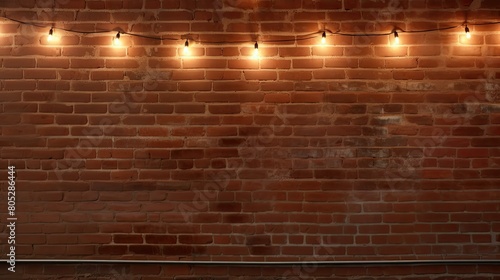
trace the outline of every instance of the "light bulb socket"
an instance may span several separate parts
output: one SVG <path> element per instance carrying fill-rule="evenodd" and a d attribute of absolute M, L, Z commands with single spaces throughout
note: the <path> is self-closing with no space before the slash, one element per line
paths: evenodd
<path fill-rule="evenodd" d="M 120 32 L 118 32 L 115 37 L 116 39 L 120 39 L 121 35 Z"/>
<path fill-rule="evenodd" d="M 259 47 L 257 42 L 255 42 L 254 47 L 255 50 L 258 50 Z"/>
<path fill-rule="evenodd" d="M 190 41 L 186 40 L 184 46 L 186 48 L 190 47 L 189 46 L 189 42 Z"/>
<path fill-rule="evenodd" d="M 396 31 L 394 31 L 394 38 L 399 38 L 398 32 Z"/>
<path fill-rule="evenodd" d="M 53 36 L 53 32 L 54 32 L 52 27 L 49 31 L 49 36 Z"/>

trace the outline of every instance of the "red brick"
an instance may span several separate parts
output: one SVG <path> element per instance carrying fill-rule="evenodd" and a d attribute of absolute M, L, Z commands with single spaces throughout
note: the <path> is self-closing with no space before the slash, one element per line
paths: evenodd
<path fill-rule="evenodd" d="M 395 80 L 423 80 L 425 76 L 425 73 L 422 71 L 416 71 L 413 70 L 409 71 L 395 71 L 393 72 L 393 76 Z"/>
<path fill-rule="evenodd" d="M 27 79 L 55 79 L 56 77 L 56 71 L 54 70 L 25 70 L 24 73 L 24 77 Z"/>
<path fill-rule="evenodd" d="M 101 245 L 103 246 L 99 246 L 98 249 L 99 254 L 106 255 L 121 255 L 126 254 L 127 250 L 127 245 Z"/>
<path fill-rule="evenodd" d="M 35 59 L 29 58 L 4 58 L 3 61 L 3 67 L 8 68 L 35 68 L 35 63 L 36 65 Z"/>
<path fill-rule="evenodd" d="M 130 245 L 129 248 L 129 252 L 133 254 L 137 254 L 154 255 L 160 255 L 162 251 L 162 247 L 161 246 L 143 245 Z"/>
<path fill-rule="evenodd" d="M 486 169 L 481 171 L 481 177 L 484 178 L 500 178 L 500 170 L 498 169 Z"/>
<path fill-rule="evenodd" d="M 137 116 L 131 115 L 126 117 L 122 120 L 123 124 L 128 125 L 151 125 L 155 124 L 155 117 L 153 116 Z"/>
<path fill-rule="evenodd" d="M 236 104 L 228 104 L 226 105 L 209 105 L 208 107 L 208 111 L 212 114 L 237 114 L 241 112 L 241 106 Z"/>
<path fill-rule="evenodd" d="M 417 66 L 418 60 L 416 59 L 401 59 L 398 58 L 394 59 L 386 59 L 385 62 L 385 67 L 390 68 L 416 68 Z"/>
<path fill-rule="evenodd" d="M 216 91 L 257 91 L 259 87 L 259 84 L 255 82 L 237 81 L 223 81 L 225 82 L 219 81 L 221 82 L 214 82 L 213 85 L 213 90 Z"/>
<path fill-rule="evenodd" d="M 431 48 L 424 46 L 412 46 L 414 47 L 409 47 L 409 55 L 411 56 L 415 56 L 419 57 L 424 56 L 439 56 L 441 53 L 441 49 L 439 48 Z"/>
<path fill-rule="evenodd" d="M 246 80 L 275 80 L 277 79 L 277 75 L 276 72 L 272 71 L 244 71 L 244 75 Z"/>
<path fill-rule="evenodd" d="M 148 65 L 149 63 L 149 67 L 154 68 L 163 68 L 176 69 L 181 67 L 181 62 L 180 60 L 172 59 L 150 59 Z"/>
<path fill-rule="evenodd" d="M 307 47 L 302 47 L 298 48 L 279 48 L 279 53 L 280 57 L 291 57 L 306 56 L 310 56 L 311 54 L 311 49 Z"/>
<path fill-rule="evenodd" d="M 114 235 L 113 238 L 114 243 L 120 244 L 121 243 L 131 244 L 136 243 L 143 243 L 143 239 L 142 235 L 128 235 L 130 234 L 125 235 L 121 235 L 117 234 L 118 235 Z"/>
<path fill-rule="evenodd" d="M 383 68 L 386 63 L 383 59 L 373 58 L 368 58 L 359 61 L 359 66 L 362 68 Z M 371 56 L 371 49 L 369 48 L 359 48 L 353 50 L 346 54 L 355 56 L 362 55 Z"/>
<path fill-rule="evenodd" d="M 261 59 L 260 61 L 260 65 L 262 69 L 290 69 L 291 65 L 291 60 L 282 59 L 278 60 L 270 59 Z"/>
<path fill-rule="evenodd" d="M 292 62 L 292 67 L 295 69 L 300 69 L 307 68 L 305 69 L 312 68 L 322 68 L 324 64 L 324 63 L 323 59 L 293 59 Z"/>
<path fill-rule="evenodd" d="M 376 56 L 385 57 L 403 57 L 407 55 L 408 51 L 408 49 L 404 47 L 393 48 L 391 47 L 375 47 L 374 49 L 374 53 Z"/>
<path fill-rule="evenodd" d="M 343 70 L 317 70 L 313 71 L 313 77 L 316 79 L 341 79 L 345 78 L 345 74 Z"/>
<path fill-rule="evenodd" d="M 239 71 L 235 71 L 213 70 L 215 71 L 209 70 L 211 71 L 206 71 L 206 79 L 211 80 L 240 80 L 241 78 L 241 72 Z"/>
<path fill-rule="evenodd" d="M 463 126 L 465 127 L 460 127 L 453 129 L 453 135 L 458 136 L 480 136 L 484 135 L 484 130 L 478 127 L 467 127 Z"/>
<path fill-rule="evenodd" d="M 8 80 L 3 82 L 3 88 L 8 91 L 19 90 L 31 90 L 29 91 L 35 90 L 36 86 L 36 82 L 32 81 L 18 81 Z"/>
<path fill-rule="evenodd" d="M 384 79 L 388 79 L 393 76 L 390 72 L 382 70 L 375 71 L 369 70 L 346 70 L 346 76 L 350 79 L 362 79 L 373 80 Z"/>
<path fill-rule="evenodd" d="M 173 110 L 177 113 L 204 113 L 205 111 L 205 105 L 201 104 L 192 103 L 190 104 L 176 104 L 174 108 L 176 108 Z"/>
<path fill-rule="evenodd" d="M 177 71 L 173 71 L 172 78 L 174 80 L 203 80 L 205 75 L 204 76 L 204 71 L 198 70 L 191 70 L 193 71 L 187 70 L 182 70 L 184 71 L 175 70 Z"/>
<path fill-rule="evenodd" d="M 255 60 L 244 59 L 240 59 L 238 60 L 229 60 L 228 63 L 228 68 L 231 69 L 258 69 L 259 61 Z"/>
<path fill-rule="evenodd" d="M 178 87 L 180 91 L 190 91 L 188 92 L 197 91 L 210 91 L 212 88 L 212 82 L 201 81 L 198 81 L 194 82 L 182 82 L 178 83 Z"/>
<path fill-rule="evenodd" d="M 210 69 L 217 68 L 226 68 L 227 64 L 227 61 L 222 59 L 192 59 L 190 60 L 185 60 L 183 63 L 183 67 L 187 69 L 194 68 L 212 68 Z"/>
<path fill-rule="evenodd" d="M 289 71 L 285 72 L 279 72 L 279 79 L 282 80 L 289 80 L 298 81 L 311 80 L 312 78 L 311 72 L 301 71 Z"/>

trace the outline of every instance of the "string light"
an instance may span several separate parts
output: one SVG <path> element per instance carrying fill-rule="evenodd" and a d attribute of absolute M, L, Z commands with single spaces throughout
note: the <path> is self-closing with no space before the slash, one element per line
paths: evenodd
<path fill-rule="evenodd" d="M 255 58 L 259 57 L 259 47 L 258 42 L 255 42 L 254 46 L 254 50 L 253 55 Z"/>
<path fill-rule="evenodd" d="M 398 32 L 394 31 L 382 33 L 344 33 L 339 30 L 337 31 L 324 30 L 307 34 L 297 35 L 293 38 L 277 39 L 266 40 L 261 42 L 268 43 L 290 43 L 317 38 L 319 32 L 321 35 L 321 41 L 324 45 L 326 41 L 327 32 L 333 35 L 339 36 L 360 37 L 366 37 L 394 35 L 394 43 L 399 45 L 400 41 Z M 176 36 L 164 36 L 158 37 L 120 31 L 113 38 L 113 43 L 116 45 L 121 45 L 120 40 L 121 33 L 129 36 L 161 41 L 175 41 L 184 40 Z M 6 16 L 0 16 L 2 18 L 25 25 L 28 25 L 40 28 L 50 28 L 48 39 L 49 41 L 54 39 L 54 27 L 43 23 L 33 22 L 28 22 L 11 18 Z M 419 33 L 436 32 L 453 29 L 464 26 L 464 24 L 459 25 L 422 30 L 403 30 L 399 29 L 399 32 L 406 33 Z M 83 34 L 96 34 L 113 32 L 110 30 L 87 31 L 71 29 L 62 27 L 58 27 L 58 29 L 68 32 Z M 201 44 L 239 44 L 248 43 L 248 40 L 234 41 L 223 41 L 199 40 L 201 41 L 194 41 Z M 493 25 L 500 24 L 500 21 L 496 21 L 492 22 L 481 22 L 472 24 L 470 23 L 467 25 Z M 465 25 L 465 34 L 467 38 L 471 37 L 469 27 Z M 254 54 L 258 53 L 258 44 L 256 42 L 255 47 Z"/>
<path fill-rule="evenodd" d="M 54 32 L 52 27 L 49 31 L 48 38 L 47 36 L 47 41 L 49 42 L 53 41 L 54 37 L 53 34 Z"/>
<path fill-rule="evenodd" d="M 394 43 L 397 45 L 399 45 L 400 41 L 399 36 L 397 31 L 394 31 Z"/>
<path fill-rule="evenodd" d="M 470 31 L 467 25 L 465 27 L 465 32 L 467 40 L 468 39 L 472 38 L 471 37 Z"/>
<path fill-rule="evenodd" d="M 121 36 L 119 31 L 114 38 L 113 40 L 113 44 L 116 46 L 120 46 L 121 45 L 120 38 Z"/>

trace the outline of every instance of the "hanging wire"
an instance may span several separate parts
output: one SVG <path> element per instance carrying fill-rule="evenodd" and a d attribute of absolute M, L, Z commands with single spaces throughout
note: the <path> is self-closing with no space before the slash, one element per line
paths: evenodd
<path fill-rule="evenodd" d="M 452 26 L 437 28 L 432 29 L 416 30 L 403 30 L 405 29 L 398 30 L 402 33 L 426 33 L 440 31 L 448 30 L 457 28 L 462 26 L 464 25 L 454 25 L 456 26 Z"/>
<path fill-rule="evenodd" d="M 468 25 L 473 26 L 489 25 L 500 24 L 500 21 L 494 21 L 496 22 L 492 22 L 478 23 L 468 23 Z"/>
<path fill-rule="evenodd" d="M 347 36 L 352 37 L 361 37 L 370 36 L 374 37 L 379 36 L 385 36 L 390 35 L 394 32 L 376 33 L 351 33 L 341 32 L 340 30 L 334 31 L 328 30 L 330 29 L 325 29 L 325 31 L 333 35 Z"/>
<path fill-rule="evenodd" d="M 355 33 L 343 32 L 339 30 L 335 31 L 326 29 L 315 32 L 294 36 L 294 38 L 259 40 L 259 42 L 266 43 L 282 43 L 303 41 L 317 38 L 318 34 L 322 34 L 326 32 L 333 35 L 356 37 L 367 37 L 386 36 L 398 33 L 423 33 L 443 31 L 465 26 L 479 26 L 500 24 L 500 21 L 495 21 L 493 22 L 488 22 L 472 23 L 468 22 L 458 25 L 436 28 L 417 30 L 413 30 L 395 29 L 389 32 L 373 33 Z M 117 32 L 116 30 L 100 30 L 90 31 L 78 30 L 51 25 L 34 22 L 20 20 L 6 16 L 0 16 L 2 18 L 25 25 L 33 26 L 39 28 L 52 28 L 72 33 L 85 34 L 100 34 L 104 33 Z M 175 41 L 184 40 L 187 38 L 177 37 L 152 36 L 123 31 L 119 31 L 119 33 L 134 37 L 142 38 L 161 41 Z M 202 44 L 239 44 L 256 42 L 253 39 L 245 40 L 212 41 L 208 40 L 196 40 L 190 38 L 190 41 Z"/>
<path fill-rule="evenodd" d="M 2 18 L 15 22 L 25 25 L 32 26 L 40 28 L 55 28 L 53 25 L 41 24 L 33 22 L 30 22 L 19 20 L 5 16 L 2 16 Z M 57 27 L 57 29 L 69 32 L 83 34 L 92 34 L 107 33 L 112 32 L 112 30 L 108 30 L 88 31 L 83 31 L 70 29 Z"/>

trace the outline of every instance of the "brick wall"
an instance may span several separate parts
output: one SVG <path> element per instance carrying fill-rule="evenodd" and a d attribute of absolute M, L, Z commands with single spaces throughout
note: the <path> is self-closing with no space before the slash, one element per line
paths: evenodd
<path fill-rule="evenodd" d="M 1 19 L 0 28 L 1 93 L 0 164 L 2 172 L 1 221 L 7 221 L 7 167 L 12 164 L 17 169 L 16 252 L 19 259 L 125 259 L 257 261 L 438 259 L 498 259 L 500 251 L 500 82 L 500 25 L 473 25 L 499 20 L 500 5 L 494 0 L 366 0 L 146 0 L 142 1 L 62 0 L 1 1 L 1 16 L 42 24 L 43 28 Z M 469 267 L 439 266 L 423 269 L 405 265 L 399 269 L 358 267 L 344 276 L 336 270 L 304 267 L 254 270 L 258 277 L 295 275 L 300 278 L 311 277 L 409 275 L 498 275 L 498 268 L 474 265 Z M 135 266 L 104 268 L 89 266 L 42 266 L 18 264 L 22 272 L 35 278 L 55 274 L 86 274 L 112 275 L 129 273 L 152 276 L 171 275 L 167 268 Z M 240 277 L 244 269 L 173 266 L 174 275 Z M 460 25 L 467 20 L 473 38 L 466 40 L 463 26 L 439 32 L 405 33 L 400 30 L 421 30 Z M 341 31 L 362 36 L 328 35 L 326 46 L 320 45 L 322 30 Z M 399 29 L 400 45 L 393 45 L 393 36 L 367 36 Z M 2 257 L 8 254 L 6 227 L 1 228 Z M 83 31 L 112 30 L 108 33 L 86 34 L 66 32 L 62 28 Z M 123 34 L 128 32 L 140 35 L 179 39 L 162 41 Z M 112 46 L 112 37 L 122 31 L 121 46 Z M 252 57 L 255 40 L 259 42 L 259 58 Z M 190 55 L 183 54 L 184 40 L 190 41 Z M 49 42 L 46 35 L 53 24 L 55 40 Z M 301 40 L 314 32 L 314 38 Z"/>

